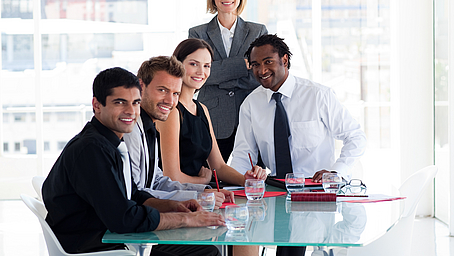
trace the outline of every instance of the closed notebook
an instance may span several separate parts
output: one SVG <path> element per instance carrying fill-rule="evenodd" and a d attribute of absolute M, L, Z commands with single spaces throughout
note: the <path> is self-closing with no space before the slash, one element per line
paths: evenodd
<path fill-rule="evenodd" d="M 297 201 L 318 202 L 336 202 L 336 197 L 337 197 L 335 193 L 315 192 L 296 192 L 291 194 L 291 201 Z"/>

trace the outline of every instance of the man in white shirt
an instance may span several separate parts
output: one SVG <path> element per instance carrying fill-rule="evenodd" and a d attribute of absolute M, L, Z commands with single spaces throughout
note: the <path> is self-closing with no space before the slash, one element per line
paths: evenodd
<path fill-rule="evenodd" d="M 313 181 L 320 181 L 323 173 L 330 171 L 335 171 L 341 174 L 348 181 L 351 177 L 351 169 L 356 159 L 363 155 L 366 144 L 366 137 L 359 124 L 341 104 L 337 99 L 332 89 L 303 78 L 295 77 L 289 74 L 291 52 L 283 40 L 275 35 L 263 35 L 255 40 L 250 46 L 245 55 L 248 59 L 256 79 L 262 85 L 254 90 L 243 102 L 240 110 L 238 131 L 236 137 L 231 166 L 237 170 L 246 170 L 250 163 L 248 157 L 249 152 L 256 163 L 259 151 L 264 164 L 271 170 L 271 175 L 276 175 L 276 167 L 274 143 L 274 123 L 276 104 L 272 93 L 279 92 L 282 96 L 282 104 L 287 114 L 290 131 L 288 141 L 291 158 L 291 167 L 294 173 L 304 173 L 306 177 L 313 177 Z M 343 141 L 343 145 L 339 158 L 335 160 L 335 139 Z"/>
<path fill-rule="evenodd" d="M 350 169 L 357 158 L 363 154 L 366 143 L 365 135 L 358 124 L 336 98 L 332 90 L 327 87 L 302 78 L 295 77 L 289 74 L 291 52 L 283 40 L 275 35 L 262 35 L 253 42 L 245 54 L 251 67 L 256 80 L 262 85 L 256 88 L 244 101 L 241 106 L 239 116 L 239 124 L 236 136 L 231 165 L 235 170 L 247 170 L 250 165 L 248 154 L 252 156 L 253 162 L 257 162 L 259 151 L 264 164 L 271 170 L 271 175 L 283 178 L 286 172 L 304 173 L 306 177 L 312 176 L 315 182 L 320 181 L 323 173 L 333 171 L 340 173 L 346 179 L 351 179 Z M 276 256 L 293 255 L 304 255 L 306 248 L 297 246 L 277 246 Z M 344 144 L 339 158 L 335 161 L 334 156 L 335 150 L 334 139 L 342 140 Z"/>

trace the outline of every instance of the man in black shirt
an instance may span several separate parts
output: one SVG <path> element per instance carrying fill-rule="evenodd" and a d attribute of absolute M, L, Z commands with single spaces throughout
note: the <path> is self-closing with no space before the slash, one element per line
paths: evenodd
<path fill-rule="evenodd" d="M 69 253 L 78 253 L 121 249 L 125 249 L 124 244 L 105 244 L 101 242 L 103 234 L 108 230 L 119 233 L 138 232 L 186 227 L 224 225 L 223 217 L 215 213 L 201 211 L 200 205 L 194 200 L 179 202 L 154 198 L 146 192 L 139 191 L 129 175 L 123 172 L 123 160 L 118 148 L 122 141 L 123 134 L 131 132 L 139 115 L 141 98 L 141 94 L 139 81 L 135 75 L 121 68 L 113 68 L 102 71 L 94 80 L 92 101 L 94 116 L 86 125 L 81 132 L 68 142 L 46 179 L 42 187 L 43 200 L 48 211 L 46 219 L 65 251 Z M 152 255 L 219 255 L 218 249 L 211 246 L 162 246 L 153 246 Z"/>

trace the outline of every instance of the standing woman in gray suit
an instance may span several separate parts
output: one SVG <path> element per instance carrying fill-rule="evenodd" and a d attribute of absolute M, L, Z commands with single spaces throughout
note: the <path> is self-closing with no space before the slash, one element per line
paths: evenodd
<path fill-rule="evenodd" d="M 207 12 L 217 14 L 209 23 L 197 26 L 189 29 L 189 38 L 197 38 L 205 40 L 212 48 L 214 52 L 214 56 L 211 69 L 211 75 L 200 90 L 197 99 L 205 105 L 209 110 L 216 139 L 224 161 L 227 162 L 233 148 L 236 131 L 238 124 L 239 107 L 247 95 L 255 89 L 259 84 L 254 78 L 247 61 L 244 56 L 249 46 L 257 37 L 268 33 L 265 25 L 250 22 L 246 22 L 239 16 L 245 8 L 247 0 L 207 0 Z"/>

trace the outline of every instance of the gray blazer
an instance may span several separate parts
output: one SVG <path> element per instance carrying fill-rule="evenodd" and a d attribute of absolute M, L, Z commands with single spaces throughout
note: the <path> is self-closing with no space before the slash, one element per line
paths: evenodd
<path fill-rule="evenodd" d="M 197 38 L 205 40 L 213 49 L 214 53 L 214 58 L 211 69 L 211 74 L 204 85 L 199 92 L 198 96 L 198 100 L 207 106 L 211 119 L 216 138 L 221 139 L 228 138 L 233 132 L 238 125 L 239 107 L 247 95 L 260 85 L 253 76 L 252 71 L 247 69 L 244 59 L 244 55 L 250 45 L 257 37 L 268 33 L 265 25 L 249 22 L 245 22 L 242 18 L 238 17 L 229 57 L 226 54 L 221 34 L 216 15 L 209 23 L 197 26 L 189 29 L 189 38 Z"/>

